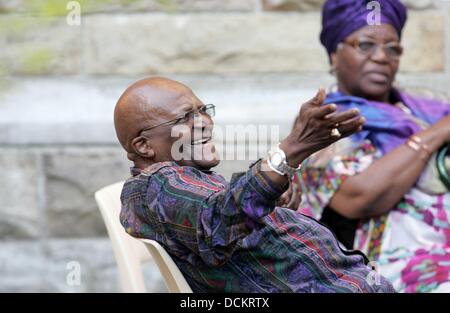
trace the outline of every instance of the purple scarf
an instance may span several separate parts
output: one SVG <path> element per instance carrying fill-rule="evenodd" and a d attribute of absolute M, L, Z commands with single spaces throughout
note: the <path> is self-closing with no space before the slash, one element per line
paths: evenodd
<path fill-rule="evenodd" d="M 412 119 L 410 114 L 406 113 L 401 109 L 388 103 L 369 101 L 359 97 L 347 96 L 339 92 L 327 94 L 325 104 L 336 103 L 340 111 L 354 108 L 358 108 L 366 119 L 366 123 L 362 131 L 350 137 L 355 141 L 360 141 L 368 138 L 373 144 L 385 154 L 403 143 L 412 135 L 421 130 L 421 127 Z M 436 100 L 414 97 L 402 92 L 394 91 L 397 97 L 405 106 L 411 110 L 411 114 L 417 118 L 431 125 L 450 113 L 450 104 L 441 102 Z"/>

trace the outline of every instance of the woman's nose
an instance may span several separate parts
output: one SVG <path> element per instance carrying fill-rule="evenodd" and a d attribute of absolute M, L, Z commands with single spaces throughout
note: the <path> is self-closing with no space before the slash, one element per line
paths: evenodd
<path fill-rule="evenodd" d="M 389 58 L 383 46 L 378 45 L 372 55 L 372 60 L 380 62 L 388 62 L 389 60 Z"/>

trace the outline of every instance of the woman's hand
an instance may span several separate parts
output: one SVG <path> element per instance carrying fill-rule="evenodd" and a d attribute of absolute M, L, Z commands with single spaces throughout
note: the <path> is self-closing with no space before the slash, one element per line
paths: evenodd
<path fill-rule="evenodd" d="M 301 200 L 301 193 L 298 184 L 294 182 L 296 181 L 291 180 L 289 183 L 289 187 L 287 191 L 281 196 L 277 202 L 276 206 L 282 207 L 289 208 L 293 210 L 297 210 L 300 204 Z"/>
<path fill-rule="evenodd" d="M 446 143 L 450 143 L 450 115 L 448 115 L 440 120 L 432 126 L 429 129 L 433 131 L 433 133 L 437 135 L 441 142 L 440 146 Z"/>
<path fill-rule="evenodd" d="M 295 122 L 293 129 L 289 135 L 281 142 L 280 147 L 286 153 L 288 164 L 293 167 L 297 167 L 301 162 L 315 152 L 324 148 L 342 138 L 353 134 L 362 129 L 365 119 L 360 116 L 359 110 L 353 109 L 342 112 L 336 112 L 337 108 L 335 104 L 322 105 L 326 96 L 324 89 L 321 87 L 315 97 L 301 106 L 300 112 Z M 338 131 L 340 136 L 335 136 L 332 132 L 335 127 Z"/>

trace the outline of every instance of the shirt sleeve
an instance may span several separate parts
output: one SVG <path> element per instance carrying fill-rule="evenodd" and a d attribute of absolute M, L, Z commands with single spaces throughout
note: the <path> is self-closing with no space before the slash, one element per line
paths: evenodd
<path fill-rule="evenodd" d="M 369 140 L 360 141 L 356 143 L 349 138 L 344 138 L 333 145 L 313 155 L 303 163 L 302 168 L 297 174 L 297 179 L 302 192 L 302 201 L 299 208 L 299 211 L 316 219 L 320 220 L 323 210 L 329 203 L 331 199 L 340 186 L 347 178 L 362 172 L 370 166 L 379 155 L 374 147 Z"/>
<path fill-rule="evenodd" d="M 181 167 L 166 167 L 162 168 L 150 177 L 147 195 L 148 211 L 144 217 L 149 226 L 159 230 L 156 234 L 157 240 L 162 242 L 178 257 L 195 265 L 199 260 L 211 266 L 219 266 L 225 263 L 231 256 L 235 250 L 238 240 L 249 234 L 252 230 L 262 225 L 264 216 L 272 212 L 275 207 L 275 202 L 285 190 L 274 185 L 261 169 L 261 162 L 257 162 L 244 174 L 237 177 L 228 184 L 222 185 L 214 180 L 214 176 L 206 174 L 193 168 Z"/>

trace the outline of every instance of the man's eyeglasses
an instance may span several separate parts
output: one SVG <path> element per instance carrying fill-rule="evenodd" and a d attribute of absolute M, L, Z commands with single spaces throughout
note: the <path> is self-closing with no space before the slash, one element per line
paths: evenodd
<path fill-rule="evenodd" d="M 213 117 L 215 116 L 215 105 L 213 104 L 207 104 L 198 109 L 187 112 L 173 119 L 153 126 L 143 129 L 139 132 L 139 136 L 142 132 L 147 131 L 162 125 L 170 125 L 185 124 L 189 122 L 193 117 L 199 114 L 205 114 L 212 118 Z"/>
<path fill-rule="evenodd" d="M 402 56 L 403 52 L 403 47 L 397 42 L 392 42 L 384 44 L 379 44 L 369 39 L 361 38 L 351 42 L 343 41 L 342 43 L 350 46 L 354 48 L 363 55 L 369 56 L 374 54 L 380 46 L 381 46 L 386 56 L 392 59 L 397 60 Z"/>

